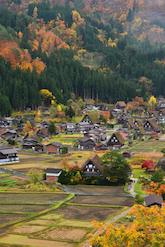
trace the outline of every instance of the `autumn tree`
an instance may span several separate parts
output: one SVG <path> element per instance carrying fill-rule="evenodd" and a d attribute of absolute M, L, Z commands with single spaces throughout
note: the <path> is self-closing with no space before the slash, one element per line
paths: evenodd
<path fill-rule="evenodd" d="M 27 121 L 24 125 L 23 131 L 25 131 L 23 132 L 27 134 L 33 131 L 33 127 L 31 123 L 29 122 L 31 121 Z"/>
<path fill-rule="evenodd" d="M 154 110 L 157 104 L 157 100 L 155 96 L 151 96 L 148 101 L 148 105 L 151 110 Z"/>
<path fill-rule="evenodd" d="M 52 92 L 51 92 L 47 89 L 41 89 L 40 92 L 40 94 L 42 98 L 43 102 L 45 106 L 50 106 L 52 100 L 55 100 L 55 97 Z"/>
<path fill-rule="evenodd" d="M 129 224 L 112 224 L 105 228 L 103 224 L 97 224 L 97 230 L 98 234 L 94 235 L 91 240 L 91 246 L 96 247 L 96 246 L 103 247 L 124 247 L 128 246 L 135 247 L 133 246 L 144 247 L 153 247 L 158 246 L 163 247 L 165 240 L 165 209 L 157 207 L 157 206 L 149 208 L 143 206 L 137 205 L 132 208 L 129 214 L 129 218 L 130 220 Z"/>

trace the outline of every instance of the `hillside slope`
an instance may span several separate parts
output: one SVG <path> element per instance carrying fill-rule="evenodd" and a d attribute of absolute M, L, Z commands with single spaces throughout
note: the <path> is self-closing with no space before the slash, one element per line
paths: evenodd
<path fill-rule="evenodd" d="M 0 100 L 4 102 L 2 108 L 8 113 L 11 108 L 21 110 L 27 107 L 35 108 L 40 102 L 39 90 L 43 88 L 48 88 L 56 96 L 57 100 L 65 103 L 71 96 L 73 92 L 76 97 L 91 98 L 108 102 L 113 102 L 117 100 L 129 100 L 137 95 L 147 98 L 151 93 L 159 96 L 160 94 L 165 95 L 164 76 L 165 78 L 165 50 L 164 46 L 165 38 L 165 17 L 163 13 L 165 6 L 164 1 L 134 0 L 78 0 L 50 0 L 46 1 L 38 0 L 0 0 Z"/>

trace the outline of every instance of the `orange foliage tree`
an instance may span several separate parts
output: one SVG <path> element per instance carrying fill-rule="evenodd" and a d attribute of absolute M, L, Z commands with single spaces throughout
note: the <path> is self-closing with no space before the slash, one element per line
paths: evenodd
<path fill-rule="evenodd" d="M 91 242 L 92 246 L 107 247 L 136 247 L 134 246 L 143 247 L 152 247 L 156 246 L 163 247 L 165 242 L 165 208 L 158 208 L 157 206 L 149 208 L 140 205 L 136 205 L 131 210 L 130 214 L 132 221 L 127 225 L 123 225 L 117 226 L 119 225 L 112 224 L 107 227 L 105 231 L 102 225 L 98 231 L 99 232 L 104 232 L 104 233 L 92 236 Z"/>

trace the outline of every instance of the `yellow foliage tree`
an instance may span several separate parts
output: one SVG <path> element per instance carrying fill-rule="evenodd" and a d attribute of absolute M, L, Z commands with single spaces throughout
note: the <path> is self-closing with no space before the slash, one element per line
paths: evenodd
<path fill-rule="evenodd" d="M 151 110 L 152 110 L 156 107 L 157 103 L 157 100 L 155 96 L 151 96 L 148 101 L 148 105 Z"/>
<path fill-rule="evenodd" d="M 30 122 L 31 121 L 27 121 L 25 124 L 23 129 L 24 133 L 29 134 L 32 130 L 33 132 L 33 128 Z"/>
<path fill-rule="evenodd" d="M 110 37 L 108 40 L 108 46 L 114 48 L 118 47 L 117 46 L 117 40 L 115 40 L 113 41 Z"/>
<path fill-rule="evenodd" d="M 52 100 L 55 101 L 55 97 L 52 92 L 51 92 L 47 89 L 41 89 L 40 92 L 40 94 L 42 98 L 45 105 L 47 106 L 51 104 Z"/>
<path fill-rule="evenodd" d="M 58 104 L 57 106 L 57 110 L 58 112 L 62 112 L 63 110 L 61 104 Z"/>
<path fill-rule="evenodd" d="M 154 247 L 156 246 L 163 247 L 165 242 L 165 208 L 160 208 L 156 206 L 155 207 L 147 208 L 143 206 L 137 205 L 132 208 L 130 214 L 130 218 L 131 222 L 127 225 L 118 225 L 112 224 L 107 227 L 105 231 L 103 226 L 99 227 L 98 231 L 99 235 L 94 235 L 91 241 L 92 246 L 107 247 L 132 247 L 136 246 L 141 247 Z"/>

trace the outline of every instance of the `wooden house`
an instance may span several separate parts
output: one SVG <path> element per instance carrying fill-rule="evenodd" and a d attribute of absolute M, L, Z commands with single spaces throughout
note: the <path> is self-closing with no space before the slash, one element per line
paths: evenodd
<path fill-rule="evenodd" d="M 160 110 L 165 109 L 165 99 L 161 99 L 158 103 L 157 109 Z"/>
<path fill-rule="evenodd" d="M 17 150 L 15 148 L 1 147 L 0 148 L 0 164 L 6 164 L 15 163 L 19 162 L 19 157 L 17 155 Z"/>
<path fill-rule="evenodd" d="M 81 150 L 94 150 L 96 146 L 96 144 L 94 140 L 88 137 L 84 137 L 83 139 L 79 140 L 78 149 Z"/>
<path fill-rule="evenodd" d="M 58 142 L 53 142 L 55 143 L 50 143 L 46 145 L 45 146 L 45 152 L 49 154 L 60 154 L 61 152 L 61 150 L 63 146 L 62 144 Z"/>
<path fill-rule="evenodd" d="M 88 132 L 88 131 L 93 129 L 94 127 L 94 125 L 92 124 L 87 123 L 83 122 L 81 122 L 78 124 L 78 128 L 79 132 L 84 133 L 84 132 Z"/>
<path fill-rule="evenodd" d="M 111 110 L 111 113 L 112 117 L 116 118 L 120 117 L 120 114 L 121 116 L 123 112 L 122 109 L 119 109 L 115 108 Z"/>
<path fill-rule="evenodd" d="M 3 139 L 8 140 L 16 140 L 19 136 L 16 130 L 6 130 L 1 136 Z"/>
<path fill-rule="evenodd" d="M 41 127 L 44 128 L 48 128 L 49 127 L 49 123 L 46 121 L 42 121 L 41 123 Z"/>
<path fill-rule="evenodd" d="M 123 157 L 126 158 L 131 158 L 132 157 L 132 153 L 128 151 L 126 151 L 122 153 Z"/>
<path fill-rule="evenodd" d="M 145 197 L 144 202 L 145 202 L 145 206 L 149 207 L 153 206 L 157 206 L 162 207 L 163 203 L 163 198 L 160 196 L 155 194 L 151 194 L 151 195 Z"/>
<path fill-rule="evenodd" d="M 58 181 L 58 177 L 59 177 L 62 171 L 62 169 L 51 168 L 47 168 L 45 171 L 45 178 L 47 182 L 57 182 Z"/>
<path fill-rule="evenodd" d="M 86 114 L 82 119 L 80 122 L 80 123 L 84 123 L 92 125 L 93 124 L 94 124 L 90 116 Z"/>
<path fill-rule="evenodd" d="M 106 133 L 104 129 L 93 129 L 83 134 L 85 135 L 85 136 L 93 139 L 97 141 L 95 142 L 101 142 L 106 140 Z"/>
<path fill-rule="evenodd" d="M 77 132 L 77 125 L 74 123 L 66 123 L 65 132 L 68 133 L 72 133 L 70 134 Z"/>
<path fill-rule="evenodd" d="M 22 144 L 22 148 L 25 149 L 30 149 L 34 151 L 41 152 L 43 152 L 44 148 L 42 144 L 38 142 L 35 138 L 33 139 L 34 138 L 30 138 L 26 137 L 28 138 L 24 138 Z"/>
<path fill-rule="evenodd" d="M 155 118 L 150 118 L 152 119 L 146 119 L 148 120 L 144 121 L 143 127 L 146 132 L 160 132 L 159 125 L 158 126 L 157 122 Z"/>
<path fill-rule="evenodd" d="M 102 176 L 102 173 L 103 169 L 101 164 L 101 160 L 100 160 L 99 156 L 96 155 L 94 156 L 91 158 L 90 158 L 86 161 L 85 162 L 82 167 L 82 169 L 81 169 L 83 174 L 85 177 L 98 176 Z"/>
<path fill-rule="evenodd" d="M 158 161 L 157 166 L 159 168 L 165 171 L 165 157 L 163 158 L 162 158 Z"/>
<path fill-rule="evenodd" d="M 123 101 L 118 101 L 115 106 L 117 109 L 122 109 L 123 111 L 126 107 L 126 103 Z"/>
<path fill-rule="evenodd" d="M 122 147 L 123 146 L 124 146 L 125 141 L 121 133 L 120 132 L 117 132 L 113 133 L 109 140 L 108 139 L 107 146 L 113 149 L 117 149 Z"/>
<path fill-rule="evenodd" d="M 111 116 L 110 111 L 108 110 L 100 110 L 100 117 L 101 115 L 104 119 L 109 120 Z"/>
<path fill-rule="evenodd" d="M 39 137 L 43 138 L 47 138 L 49 135 L 49 133 L 48 128 L 44 127 L 46 128 L 41 128 L 37 130 L 36 135 Z"/>

